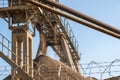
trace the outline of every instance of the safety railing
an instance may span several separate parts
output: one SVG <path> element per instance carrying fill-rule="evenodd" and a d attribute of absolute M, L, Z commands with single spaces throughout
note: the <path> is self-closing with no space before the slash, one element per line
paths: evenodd
<path fill-rule="evenodd" d="M 79 55 L 80 55 L 78 49 L 79 45 L 75 36 L 69 23 L 67 19 L 61 16 L 59 16 L 59 18 L 61 22 L 67 33 L 73 45 L 76 50 L 76 51 L 78 54 Z M 53 17 L 52 15 L 51 17 L 51 13 L 49 14 L 48 15 L 48 10 L 45 15 L 49 21 L 57 20 Z M 69 43 L 70 43 L 69 39 L 68 42 Z M 72 48 L 70 44 L 69 44 L 71 48 Z M 64 32 L 63 30 L 62 32 Z M 52 25 L 52 24 L 51 23 L 51 25 Z M 60 27 L 60 26 L 59 25 L 59 27 Z"/>
<path fill-rule="evenodd" d="M 78 49 L 79 45 L 75 36 L 69 23 L 67 19 L 61 16 L 60 15 L 60 19 L 62 23 L 63 24 L 65 29 L 68 34 L 68 35 L 74 46 L 77 52 L 78 53 L 79 53 Z"/>
<path fill-rule="evenodd" d="M 4 64 L 6 65 L 0 64 L 0 79 L 3 80 L 4 80 L 5 77 L 11 74 L 11 69 L 10 65 L 8 65 Z M 0 62 L 1 62 L 1 61 L 0 60 Z"/>
<path fill-rule="evenodd" d="M 20 58 L 22 57 L 20 57 L 13 52 L 11 48 L 11 47 L 15 47 L 18 51 L 20 49 L 14 45 L 14 44 L 1 34 L 0 33 L 0 57 L 3 57 L 1 55 L 4 55 L 7 61 L 10 60 L 8 61 L 14 63 L 15 66 L 17 66 L 16 69 L 17 71 L 19 69 L 20 72 L 22 72 L 24 77 L 26 76 L 26 78 L 24 79 L 30 80 L 34 80 L 35 79 L 34 75 L 31 74 L 34 73 L 38 74 L 38 76 L 42 77 L 42 75 L 38 73 L 41 71 L 36 71 L 35 69 L 24 62 L 25 61 Z M 30 70 L 29 74 L 27 71 L 27 73 L 22 69 L 24 68 L 19 65 L 15 63 L 16 62 L 12 60 L 12 56 L 10 55 L 14 55 L 14 58 L 15 56 L 18 60 L 19 58 L 19 60 L 22 64 L 24 67 L 28 67 Z M 31 58 L 31 61 L 33 61 L 33 64 L 37 65 L 36 61 L 35 63 Z M 24 55 L 24 58 L 26 56 L 28 58 L 30 57 L 26 55 Z M 11 65 L 11 68 L 13 68 L 13 65 Z M 23 53 L 23 51 L 20 52 Z M 11 76 L 13 76 L 12 74 Z"/>
<path fill-rule="evenodd" d="M 79 45 L 75 36 L 69 23 L 67 19 L 61 16 L 59 16 L 59 18 L 63 26 L 66 31 L 66 32 L 68 35 L 75 49 L 79 56 L 80 58 L 80 55 L 78 49 Z M 50 21 L 57 20 L 55 19 L 51 16 L 51 13 L 50 15 L 48 14 L 46 15 Z M 72 45 L 71 46 L 69 39 L 68 41 L 69 45 L 72 49 L 73 48 Z M 63 31 L 62 31 L 63 33 L 65 32 Z M 59 27 L 60 27 L 60 26 L 59 25 Z M 61 28 L 61 30 L 62 30 L 62 29 Z"/>
<path fill-rule="evenodd" d="M 8 0 L 0 0 L 0 8 L 8 7 Z"/>
<path fill-rule="evenodd" d="M 21 71 L 23 67 L 28 67 L 33 73 L 33 68 L 32 67 L 27 65 L 24 61 L 25 60 L 22 60 L 20 56 L 16 55 L 15 52 L 12 51 L 11 47 L 15 47 L 18 51 L 19 50 L 14 44 L 13 45 L 11 41 L 10 41 L 5 37 L 1 34 L 0 35 L 0 53 L 1 51 L 0 55 L 3 55 L 1 56 L 0 57 L 5 56 L 3 57 L 8 59 L 5 59 L 9 62 L 12 62 L 12 63 L 13 64 L 19 68 L 21 68 Z M 20 65 L 16 64 L 16 63 L 12 58 L 13 55 L 14 57 L 14 58 L 18 59 L 20 63 L 22 66 L 22 68 Z M 27 73 L 27 75 L 31 76 L 33 75 L 31 75 Z M 20 52 L 23 54 L 23 51 Z M 25 73 L 27 72 L 22 71 Z M 25 57 L 30 57 L 28 56 L 27 56 Z M 11 67 L 12 66 L 14 65 L 11 65 Z M 32 61 L 33 61 L 33 60 L 32 59 Z M 9 63 L 9 64 L 10 64 L 10 63 Z"/>
<path fill-rule="evenodd" d="M 10 59 L 11 57 L 11 51 L 12 53 L 11 46 L 12 46 L 10 41 L 1 34 L 0 35 L 0 51 L 4 53 L 5 53 L 5 55 L 9 57 Z"/>

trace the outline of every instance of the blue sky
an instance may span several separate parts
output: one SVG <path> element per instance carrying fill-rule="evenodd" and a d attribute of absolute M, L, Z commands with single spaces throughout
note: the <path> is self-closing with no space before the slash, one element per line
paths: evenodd
<path fill-rule="evenodd" d="M 120 59 L 120 40 L 105 34 L 92 29 L 77 23 L 73 22 L 74 21 L 69 21 L 69 22 L 76 37 L 79 44 L 79 51 L 81 54 L 81 58 L 80 63 L 89 63 L 90 61 L 103 62 L 110 62 L 116 59 Z M 77 10 L 99 20 L 116 27 L 119 28 L 120 28 L 120 0 L 75 0 L 77 1 L 71 0 L 60 0 L 60 4 L 61 3 L 67 6 Z M 8 37 L 9 41 L 11 38 L 11 32 L 7 27 L 7 23 L 4 22 L 4 20 L 0 18 L 0 34 L 1 32 L 4 36 Z M 35 43 L 39 41 L 38 36 L 34 39 L 34 48 L 34 49 L 38 48 L 36 47 L 38 43 Z M 53 52 L 54 54 L 50 54 L 52 51 L 53 50 L 49 48 L 48 52 L 49 54 L 50 55 L 55 58 L 57 56 L 53 55 L 56 54 Z M 34 51 L 34 57 L 36 52 L 37 51 Z"/>
<path fill-rule="evenodd" d="M 71 21 L 69 21 L 69 22 L 76 37 L 79 44 L 79 51 L 81 54 L 81 63 L 93 61 L 100 61 L 98 62 L 105 61 L 111 61 L 115 59 L 120 58 L 119 56 L 120 50 L 119 51 L 120 44 L 120 40 L 112 37 L 103 33 L 97 31 L 82 25 Z M 70 0 L 60 0 L 60 4 L 61 3 L 65 5 L 81 12 L 92 17 L 109 24 L 118 28 L 120 28 L 120 10 L 119 11 L 120 5 L 119 6 L 120 1 L 118 0 L 80 0 L 76 1 Z M 7 24 L 4 20 L 0 18 L 0 33 L 4 34 L 6 36 L 10 39 L 11 39 L 11 31 L 7 29 Z M 37 38 L 37 42 L 39 41 L 38 37 L 34 39 L 36 40 Z M 36 47 L 37 43 L 36 43 L 34 43 Z"/>
<path fill-rule="evenodd" d="M 107 61 L 113 61 L 115 59 L 119 59 L 120 57 L 120 40 L 112 37 L 110 36 L 97 31 L 89 28 L 87 27 L 74 22 L 70 21 L 71 26 L 76 36 L 79 43 L 79 50 L 82 55 L 81 54 L 81 59 L 80 63 L 84 63 L 92 61 L 102 62 Z M 120 28 L 120 9 L 120 4 L 119 6 L 120 0 L 79 0 L 75 1 L 71 0 L 67 1 L 68 0 L 60 0 L 61 3 L 79 11 L 83 13 L 99 20 L 111 25 L 115 27 Z"/>
<path fill-rule="evenodd" d="M 88 63 L 92 61 L 99 62 L 111 62 L 116 59 L 120 59 L 120 40 L 105 34 L 92 29 L 77 23 L 70 21 L 69 21 L 73 31 L 74 32 L 76 37 L 79 44 L 79 51 L 81 54 L 81 58 L 80 63 Z M 120 9 L 120 0 L 75 0 L 77 1 L 71 0 L 60 0 L 61 3 L 81 12 L 94 18 L 106 23 L 115 27 L 119 29 L 120 29 Z M 118 67 L 114 67 L 111 69 L 117 69 L 115 70 L 120 71 L 120 68 Z M 107 74 L 104 74 L 104 78 L 107 77 L 111 77 Z M 112 73 L 112 75 L 119 75 L 120 73 Z M 99 70 L 92 69 L 93 73 L 94 71 L 96 72 L 98 71 L 99 73 Z M 99 80 L 99 75 L 92 75 L 98 78 Z M 118 63 L 120 62 L 116 63 L 114 64 L 120 64 Z M 107 65 L 109 65 L 108 63 Z"/>

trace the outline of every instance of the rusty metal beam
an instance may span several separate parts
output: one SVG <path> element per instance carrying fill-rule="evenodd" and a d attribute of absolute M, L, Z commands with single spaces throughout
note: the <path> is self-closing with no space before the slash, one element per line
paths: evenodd
<path fill-rule="evenodd" d="M 43 2 L 53 6 L 60 9 L 73 15 L 83 19 L 87 21 L 100 26 L 107 29 L 117 33 L 120 34 L 120 30 L 112 26 L 102 22 L 89 16 L 75 10 L 66 6 L 54 1 L 50 0 L 41 0 L 41 2 Z"/>
<path fill-rule="evenodd" d="M 2 58 L 9 64 L 18 71 L 19 77 L 21 76 L 24 80 L 33 80 L 31 76 L 27 74 L 19 67 L 17 67 L 19 66 L 15 64 L 14 61 L 13 61 L 6 56 L 5 56 L 3 52 L 0 51 L 0 57 Z"/>
<path fill-rule="evenodd" d="M 29 5 L 23 5 L 21 6 L 16 6 L 10 7 L 0 8 L 0 12 L 8 11 L 21 10 L 25 10 L 27 7 L 27 9 L 31 9 L 32 7 Z"/>
<path fill-rule="evenodd" d="M 79 23 L 94 29 L 107 34 L 117 38 L 120 39 L 120 34 L 119 33 L 114 31 L 111 29 L 112 30 L 102 27 L 104 26 L 102 26 L 89 22 L 78 17 L 76 17 L 72 15 L 66 13 L 62 11 L 60 11 L 56 9 L 42 3 L 36 1 L 28 0 L 28 2 L 36 6 L 40 7 L 49 11 L 60 15 L 72 20 Z M 112 28 L 114 29 L 113 26 Z M 116 30 L 118 30 L 117 28 Z"/>

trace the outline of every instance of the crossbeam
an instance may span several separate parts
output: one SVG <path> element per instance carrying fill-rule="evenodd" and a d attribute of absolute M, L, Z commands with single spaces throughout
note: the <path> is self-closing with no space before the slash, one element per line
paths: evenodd
<path fill-rule="evenodd" d="M 87 15 L 77 11 L 73 9 L 59 3 L 51 0 L 40 0 L 43 2 L 47 4 L 51 4 L 50 5 L 60 9 L 61 10 L 73 15 L 85 20 L 89 22 L 100 26 L 107 29 L 120 34 L 120 29 L 118 29 L 112 26 L 98 20 L 91 17 Z"/>
<path fill-rule="evenodd" d="M 105 26 L 96 24 L 91 22 L 87 20 L 81 19 L 81 17 L 76 16 L 76 14 L 71 15 L 70 13 L 66 13 L 65 11 L 60 11 L 47 5 L 43 3 L 31 0 L 28 0 L 28 2 L 36 6 L 42 7 L 43 8 L 49 11 L 60 15 L 72 20 L 79 23 L 91 28 L 99 31 L 109 35 L 117 38 L 120 39 L 120 33 L 119 29 L 117 29 L 113 27 L 106 24 L 107 25 L 105 29 Z M 100 22 L 99 24 L 101 24 Z"/>

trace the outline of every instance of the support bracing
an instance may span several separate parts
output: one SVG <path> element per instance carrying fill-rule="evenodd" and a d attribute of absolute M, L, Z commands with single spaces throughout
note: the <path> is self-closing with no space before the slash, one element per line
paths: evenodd
<path fill-rule="evenodd" d="M 13 26 L 12 31 L 12 43 L 17 46 L 12 46 L 12 50 L 15 54 L 16 55 L 19 57 L 14 57 L 16 56 L 12 55 L 12 60 L 16 62 L 14 63 L 18 65 L 26 72 L 24 73 L 27 73 L 32 76 L 33 76 L 33 71 L 32 73 L 31 68 L 33 68 L 32 53 L 32 37 L 30 33 L 28 31 L 26 27 L 20 27 L 14 28 Z M 12 72 L 14 72 L 14 67 L 13 69 L 12 67 Z M 23 62 L 20 61 L 23 60 Z M 27 65 L 28 66 L 25 65 L 26 63 Z M 12 73 L 14 74 L 16 73 Z"/>

